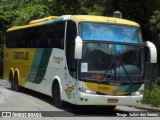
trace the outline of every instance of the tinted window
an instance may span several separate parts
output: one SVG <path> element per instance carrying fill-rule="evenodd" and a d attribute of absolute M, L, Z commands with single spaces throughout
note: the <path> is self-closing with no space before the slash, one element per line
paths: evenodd
<path fill-rule="evenodd" d="M 54 48 L 52 47 L 57 48 L 64 49 L 64 40 L 65 26 L 65 22 L 61 22 L 53 24 L 46 26 L 48 25 L 39 26 L 32 28 L 27 28 L 22 30 L 18 30 L 7 32 L 7 34 L 6 47 L 15 48 Z"/>
<path fill-rule="evenodd" d="M 19 48 L 23 47 L 24 41 L 26 41 L 26 35 L 23 33 L 25 33 L 24 30 L 20 30 L 22 31 L 18 30 L 16 31 L 7 32 L 7 36 L 6 39 L 7 37 L 6 42 L 6 47 Z"/>
<path fill-rule="evenodd" d="M 46 27 L 45 35 L 45 39 L 47 42 L 47 46 L 50 47 L 59 48 L 64 49 L 64 40 L 65 26 L 65 22 L 59 22 L 61 23 L 57 23 L 50 26 Z"/>
<path fill-rule="evenodd" d="M 87 40 L 95 40 L 112 41 L 120 42 L 137 43 L 141 43 L 142 41 L 140 29 L 139 27 L 128 26 L 122 25 L 115 25 L 100 23 L 82 23 L 80 24 L 81 28 L 81 35 L 82 39 Z"/>

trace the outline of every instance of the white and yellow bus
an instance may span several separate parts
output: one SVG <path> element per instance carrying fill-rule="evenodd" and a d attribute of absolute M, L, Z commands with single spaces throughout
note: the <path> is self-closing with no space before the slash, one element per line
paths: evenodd
<path fill-rule="evenodd" d="M 142 103 L 144 87 L 144 81 L 143 77 L 144 73 L 144 45 L 142 40 L 142 36 L 139 24 L 131 21 L 118 18 L 83 15 L 65 15 L 63 16 L 53 16 L 32 21 L 28 25 L 20 26 L 14 26 L 8 29 L 6 35 L 6 40 L 4 52 L 4 79 L 11 81 L 11 90 L 19 91 L 20 87 L 23 87 L 34 90 L 53 97 L 53 99 L 55 106 L 60 107 L 66 102 L 78 105 L 95 105 L 112 106 L 112 108 L 118 105 L 129 105 L 136 106 Z M 150 59 L 152 63 L 156 62 L 156 48 L 151 42 L 145 42 L 149 49 Z"/>

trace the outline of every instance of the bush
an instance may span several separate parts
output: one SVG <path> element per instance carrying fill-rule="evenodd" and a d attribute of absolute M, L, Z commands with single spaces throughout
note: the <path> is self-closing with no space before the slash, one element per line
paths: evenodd
<path fill-rule="evenodd" d="M 144 96 L 143 99 L 143 103 L 150 104 L 155 107 L 158 107 L 156 106 L 160 105 L 160 89 L 157 84 L 157 83 L 156 81 L 153 85 L 151 90 L 150 90 L 147 88 L 145 88 Z"/>
<path fill-rule="evenodd" d="M 143 103 L 148 104 L 150 104 L 150 91 L 147 89 L 145 89 L 143 97 Z"/>
<path fill-rule="evenodd" d="M 156 106 L 160 105 L 160 90 L 156 84 L 152 87 L 154 88 L 151 90 L 150 97 L 150 103 L 152 106 Z"/>

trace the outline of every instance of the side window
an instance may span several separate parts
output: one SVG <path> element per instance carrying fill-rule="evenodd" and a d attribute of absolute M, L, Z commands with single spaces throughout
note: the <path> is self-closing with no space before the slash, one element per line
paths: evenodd
<path fill-rule="evenodd" d="M 36 46 L 35 32 L 35 29 L 33 28 L 28 28 L 27 31 L 27 41 L 25 41 L 27 49 L 28 48 L 35 48 Z"/>
<path fill-rule="evenodd" d="M 77 78 L 77 60 L 75 59 L 74 58 L 75 40 L 75 39 L 77 35 L 77 30 L 76 23 L 72 21 L 67 21 L 66 37 L 66 56 L 68 69 L 72 77 Z"/>
<path fill-rule="evenodd" d="M 55 36 L 56 36 L 56 43 L 58 44 L 58 48 L 64 49 L 64 34 L 65 34 L 65 22 L 60 22 L 60 23 L 55 24 L 55 28 L 54 28 L 56 30 Z M 57 30 L 56 29 L 57 29 Z"/>
<path fill-rule="evenodd" d="M 15 31 L 15 37 L 14 41 L 16 42 L 15 47 L 18 48 L 22 48 L 23 46 L 22 45 L 23 41 L 22 41 L 24 38 L 24 34 L 23 30 L 17 30 L 19 31 Z"/>
<path fill-rule="evenodd" d="M 62 22 L 55 23 L 47 26 L 40 26 L 28 28 L 21 30 L 12 31 L 8 32 L 7 33 L 6 47 L 17 48 L 49 48 L 47 47 L 53 48 L 57 48 L 64 49 L 64 41 L 65 27 L 65 23 L 64 21 Z"/>
<path fill-rule="evenodd" d="M 26 44 L 25 44 L 27 40 L 27 38 L 26 34 L 27 36 L 26 29 L 23 30 L 21 30 L 20 39 L 21 43 L 21 47 L 24 48 L 26 48 Z"/>
<path fill-rule="evenodd" d="M 11 32 L 7 32 L 6 35 L 6 39 L 5 46 L 8 48 L 10 48 L 12 43 L 12 33 Z"/>
<path fill-rule="evenodd" d="M 27 31 L 27 35 L 28 37 L 26 43 L 28 48 L 40 48 L 45 47 L 46 44 L 44 44 L 44 34 L 43 30 L 44 32 L 42 25 L 41 27 L 29 28 Z"/>
<path fill-rule="evenodd" d="M 47 27 L 46 26 L 45 35 L 45 39 L 47 42 L 48 47 L 50 47 L 64 49 L 64 41 L 65 27 L 65 22 L 63 21 L 64 22 L 55 23 Z"/>
<path fill-rule="evenodd" d="M 29 41 L 27 39 L 26 29 L 22 30 L 19 30 L 7 32 L 6 37 L 6 44 L 5 42 L 6 46 L 6 47 L 11 48 L 26 48 L 27 47 L 27 43 L 25 42 Z"/>
<path fill-rule="evenodd" d="M 6 42 L 6 47 L 13 48 L 21 48 L 22 47 L 22 43 L 21 39 L 23 36 L 23 31 L 17 30 L 15 31 L 13 31 L 7 32 L 7 36 L 6 39 L 7 37 Z"/>

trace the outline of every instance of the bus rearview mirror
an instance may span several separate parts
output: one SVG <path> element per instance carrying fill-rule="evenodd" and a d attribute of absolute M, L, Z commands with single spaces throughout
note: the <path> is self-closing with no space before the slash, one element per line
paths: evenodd
<path fill-rule="evenodd" d="M 83 46 L 81 37 L 77 36 L 75 40 L 75 47 L 74 58 L 77 59 L 81 59 L 82 57 L 82 44 Z"/>
<path fill-rule="evenodd" d="M 157 51 L 156 47 L 152 42 L 148 41 L 144 41 L 143 44 L 145 48 L 145 62 L 152 63 L 157 63 Z"/>

